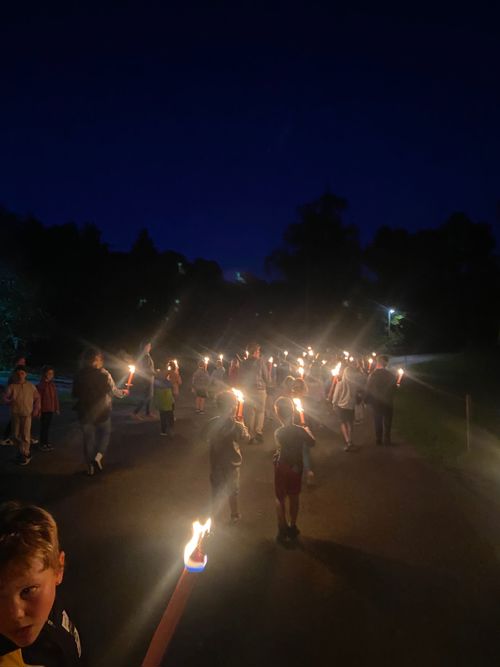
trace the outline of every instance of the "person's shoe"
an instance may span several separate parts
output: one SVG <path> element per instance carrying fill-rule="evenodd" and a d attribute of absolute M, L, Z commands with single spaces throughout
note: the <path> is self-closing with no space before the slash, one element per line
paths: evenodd
<path fill-rule="evenodd" d="M 16 460 L 16 463 L 21 466 L 25 466 L 29 464 L 31 461 L 32 456 L 26 456 L 22 455 L 21 457 Z"/>
<path fill-rule="evenodd" d="M 94 476 L 95 472 L 94 464 L 88 464 L 87 467 L 87 476 Z"/>
<path fill-rule="evenodd" d="M 255 437 L 255 441 L 258 443 L 262 443 L 264 440 L 263 434 L 261 433 L 256 433 Z"/>
<path fill-rule="evenodd" d="M 0 441 L 0 444 L 6 446 L 12 446 L 14 445 L 14 441 L 9 437 L 6 438 Z"/>
<path fill-rule="evenodd" d="M 160 435 L 164 437 L 168 437 L 169 435 L 169 434 L 165 432 L 161 432 Z"/>
<path fill-rule="evenodd" d="M 241 514 L 239 513 L 235 513 L 237 514 L 231 514 L 231 518 L 230 520 L 231 524 L 235 524 L 239 522 L 241 519 Z"/>
<path fill-rule="evenodd" d="M 131 415 L 131 418 L 137 421 L 142 421 L 142 416 L 137 413 L 133 412 Z"/>
<path fill-rule="evenodd" d="M 287 532 L 287 537 L 292 540 L 296 539 L 300 534 L 300 530 L 298 529 L 296 525 L 292 525 L 288 527 Z"/>
<path fill-rule="evenodd" d="M 351 451 L 355 448 L 354 447 L 352 442 L 347 442 L 344 447 L 344 451 L 347 452 Z"/>
<path fill-rule="evenodd" d="M 104 471 L 103 470 L 103 462 L 102 464 L 103 454 L 100 452 L 98 452 L 95 457 L 94 461 L 95 465 L 95 469 L 100 472 Z"/>
<path fill-rule="evenodd" d="M 306 474 L 306 485 L 308 486 L 312 486 L 314 485 L 315 479 L 314 473 L 312 470 L 308 470 Z"/>
<path fill-rule="evenodd" d="M 204 410 L 200 410 L 199 413 L 200 414 L 205 414 L 205 411 Z"/>
<path fill-rule="evenodd" d="M 35 438 L 31 438 L 31 442 L 30 440 L 31 445 L 37 445 L 39 442 L 39 440 Z"/>
<path fill-rule="evenodd" d="M 282 545 L 283 546 L 287 546 L 289 543 L 287 531 L 286 529 L 279 529 L 278 533 L 276 537 L 276 541 L 277 543 Z"/>
<path fill-rule="evenodd" d="M 44 452 L 50 452 L 54 450 L 54 448 L 51 444 L 47 443 L 39 446 L 39 451 Z"/>
<path fill-rule="evenodd" d="M 196 414 L 200 414 L 201 411 L 198 409 L 195 410 Z"/>

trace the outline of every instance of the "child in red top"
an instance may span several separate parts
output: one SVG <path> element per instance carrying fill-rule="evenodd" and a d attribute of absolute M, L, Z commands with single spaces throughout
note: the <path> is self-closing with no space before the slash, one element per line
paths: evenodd
<path fill-rule="evenodd" d="M 60 413 L 59 401 L 57 388 L 54 381 L 54 369 L 50 366 L 44 366 L 42 370 L 42 374 L 40 382 L 37 386 L 40 395 L 41 403 L 40 438 L 40 444 L 39 449 L 45 452 L 52 451 L 53 447 L 49 442 L 49 431 L 53 415 Z"/>

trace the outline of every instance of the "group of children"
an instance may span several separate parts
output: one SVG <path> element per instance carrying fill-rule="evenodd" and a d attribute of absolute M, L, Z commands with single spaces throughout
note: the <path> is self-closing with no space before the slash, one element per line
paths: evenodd
<path fill-rule="evenodd" d="M 50 429 L 54 414 L 60 414 L 58 391 L 54 379 L 54 369 L 50 366 L 44 366 L 39 383 L 35 385 L 27 379 L 28 372 L 24 358 L 20 358 L 8 381 L 8 385 L 2 400 L 10 407 L 10 420 L 6 428 L 2 445 L 15 445 L 18 449 L 17 463 L 22 466 L 30 464 L 32 453 L 32 445 L 38 445 L 38 449 L 43 452 L 53 451 L 53 446 L 50 442 Z M 32 419 L 40 417 L 39 441 L 32 437 Z"/>

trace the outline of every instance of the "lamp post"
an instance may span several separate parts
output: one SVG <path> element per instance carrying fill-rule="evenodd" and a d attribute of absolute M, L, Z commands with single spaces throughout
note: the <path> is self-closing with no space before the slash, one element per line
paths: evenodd
<path fill-rule="evenodd" d="M 392 315 L 396 312 L 395 309 L 391 308 L 389 309 L 388 310 L 388 336 L 390 339 L 391 331 L 391 319 Z"/>

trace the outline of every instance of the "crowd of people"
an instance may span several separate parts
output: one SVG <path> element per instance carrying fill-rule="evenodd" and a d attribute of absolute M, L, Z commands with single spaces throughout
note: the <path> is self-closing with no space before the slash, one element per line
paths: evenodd
<path fill-rule="evenodd" d="M 306 354 L 292 363 L 286 354 L 264 360 L 259 343 L 251 343 L 243 354 L 235 356 L 226 367 L 221 356 L 210 369 L 208 357 L 201 359 L 191 379 L 195 414 L 204 414 L 207 400 L 216 412 L 202 427 L 201 436 L 208 447 L 213 518 L 219 517 L 227 502 L 231 523 L 237 523 L 241 517 L 239 505 L 240 470 L 243 460 L 241 445 L 263 443 L 265 418 L 274 416 L 278 424 L 274 433 L 275 451 L 273 458 L 278 543 L 289 548 L 301 532 L 297 525 L 303 479 L 309 482 L 314 478 L 311 451 L 315 444 L 315 434 L 322 426 L 322 412 L 329 404 L 337 416 L 347 452 L 354 450 L 353 433 L 356 422 L 362 419 L 366 403 L 372 406 L 376 445 L 390 445 L 393 404 L 398 378 L 387 369 L 388 356 L 360 360 L 344 355 L 325 362 Z M 0 506 L 0 667 L 34 664 L 81 665 L 80 637 L 65 608 L 56 601 L 56 590 L 63 577 L 65 557 L 58 544 L 57 527 L 52 516 L 42 508 L 9 501 Z M 18 358 L 2 399 L 10 407 L 10 420 L 6 427 L 3 443 L 17 446 L 17 464 L 24 466 L 30 462 L 32 446 L 43 452 L 53 451 L 50 435 L 53 416 L 61 412 L 53 367 L 45 365 L 37 385 L 27 381 L 26 358 Z M 93 348 L 85 350 L 72 386 L 73 405 L 81 430 L 85 463 L 89 477 L 103 470 L 103 462 L 110 440 L 113 397 L 121 399 L 129 395 L 131 382 L 119 387 L 105 366 L 102 351 Z M 171 359 L 157 369 L 151 355 L 152 343 L 146 340 L 136 361 L 135 404 L 130 416 L 134 420 L 156 419 L 154 409 L 159 412 L 160 436 L 175 437 L 175 405 L 183 382 L 177 360 Z M 40 417 L 39 441 L 31 437 L 32 419 Z"/>

